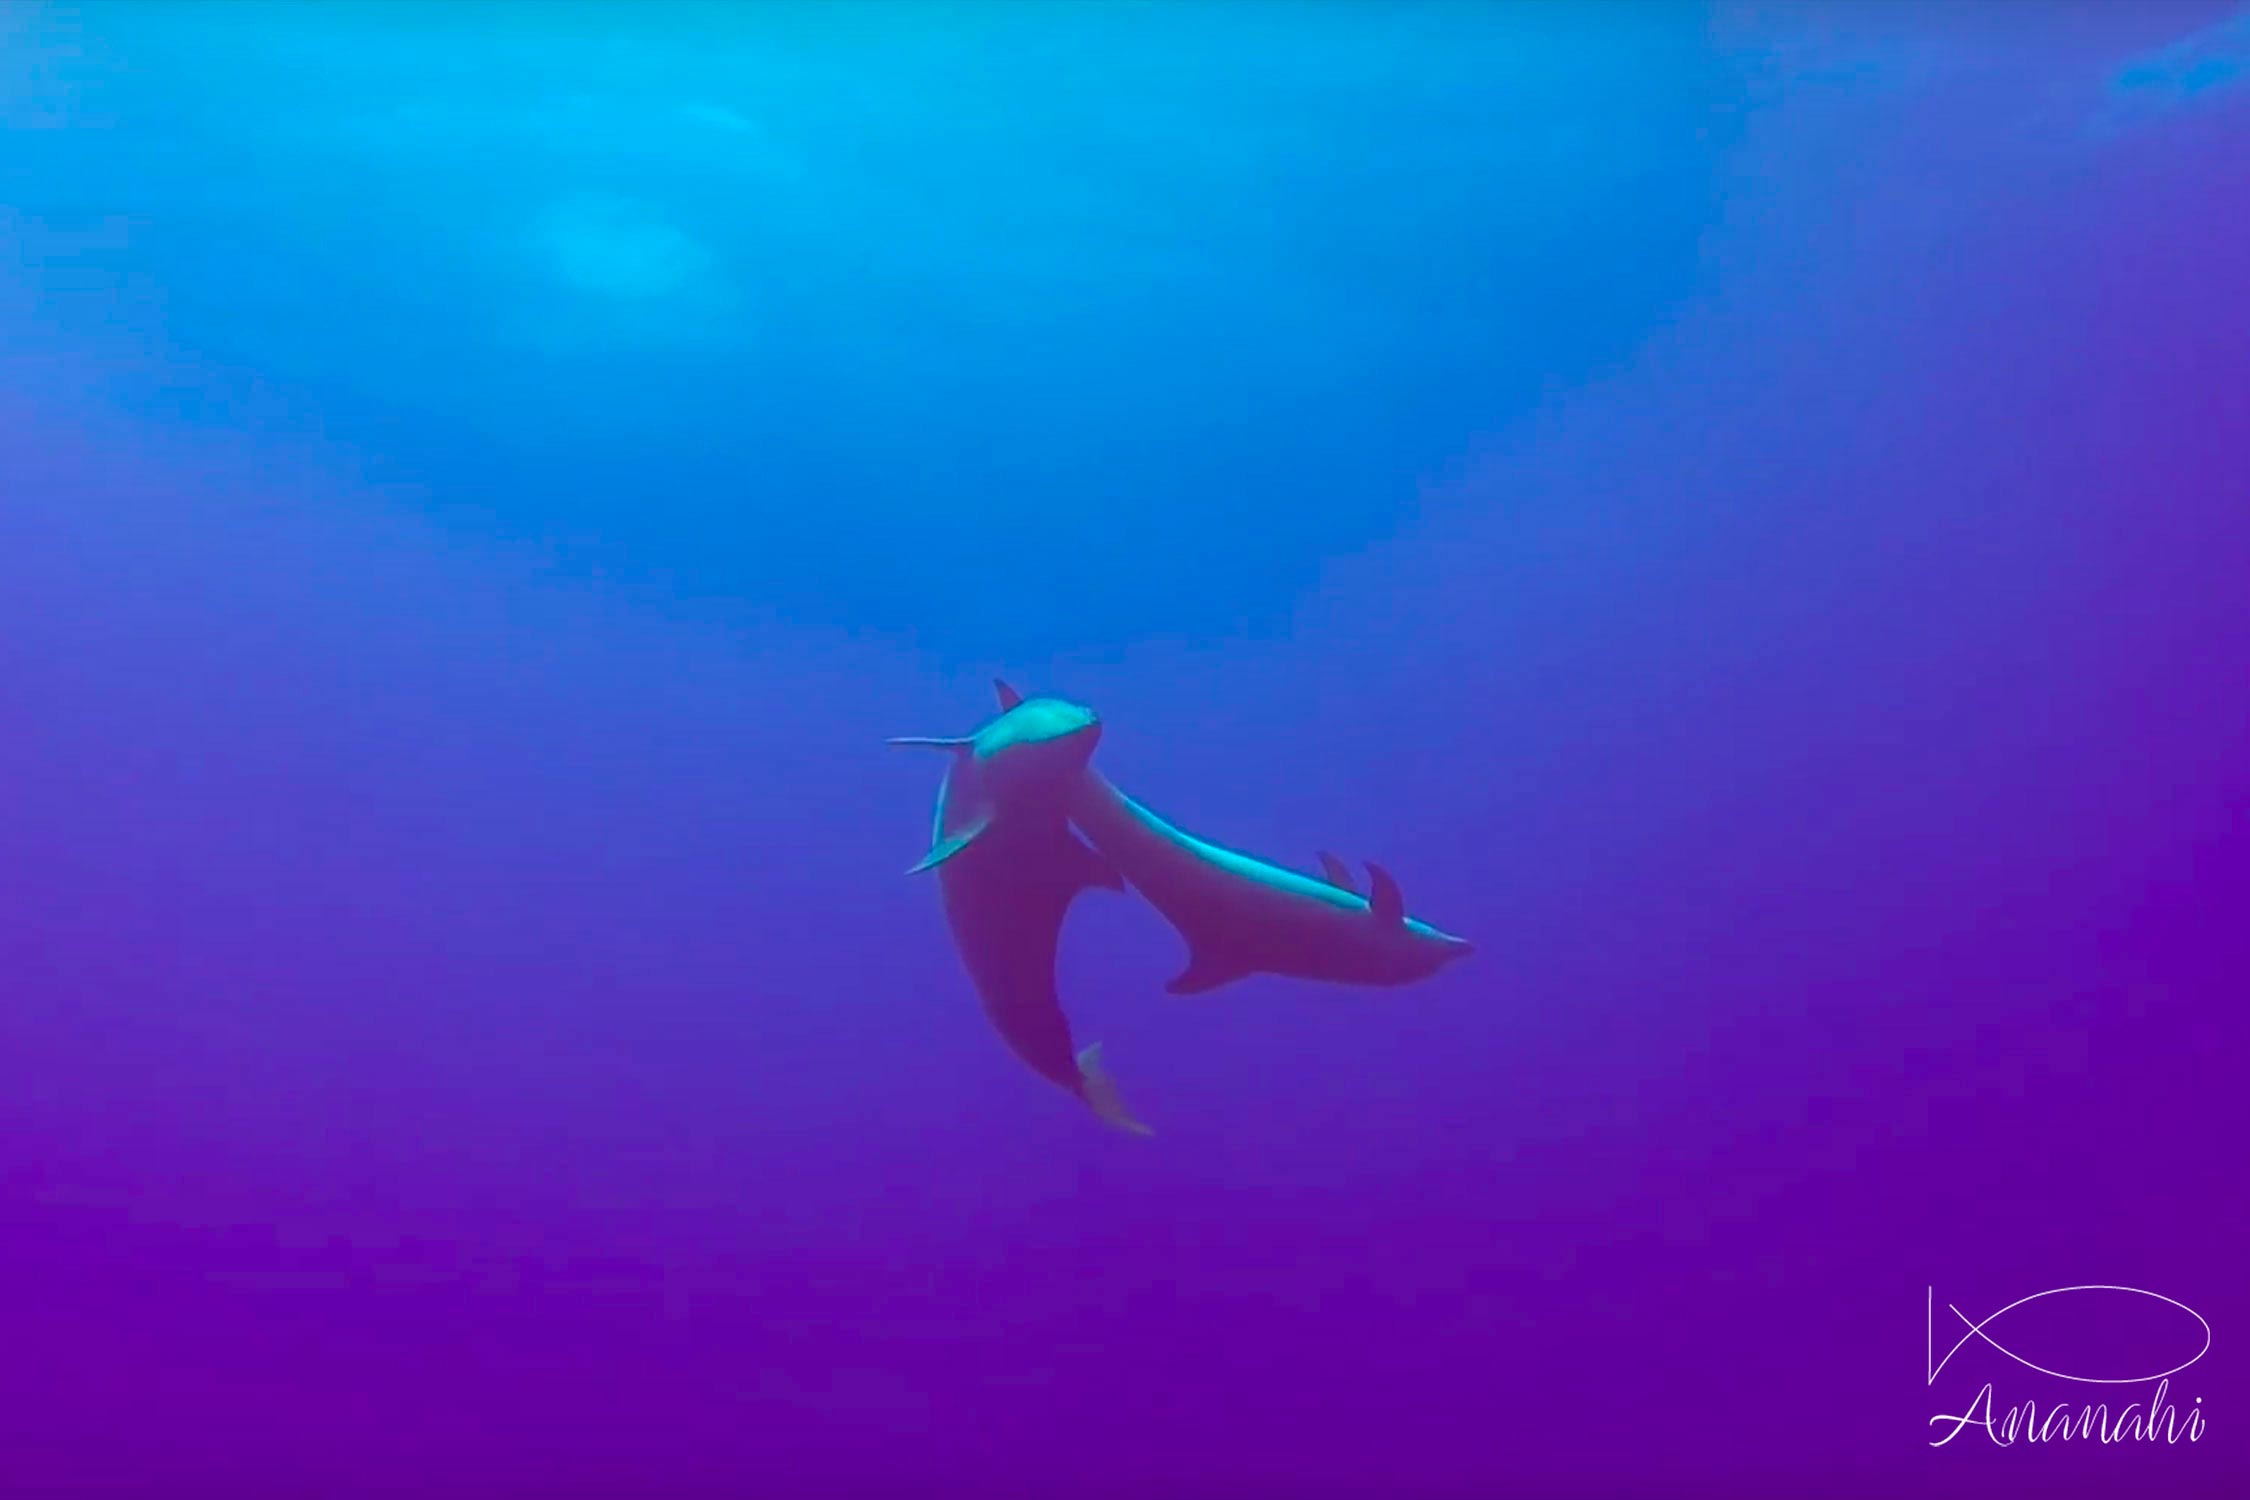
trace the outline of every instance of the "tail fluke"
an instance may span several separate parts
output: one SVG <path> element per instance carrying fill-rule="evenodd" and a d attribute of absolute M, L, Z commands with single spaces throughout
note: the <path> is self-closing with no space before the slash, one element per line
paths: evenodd
<path fill-rule="evenodd" d="M 1132 1116 L 1124 1104 L 1114 1081 L 1101 1066 L 1101 1047 L 1097 1042 L 1078 1053 L 1076 1061 L 1081 1075 L 1081 1095 L 1099 1119 L 1119 1129 L 1140 1136 L 1152 1135 L 1150 1128 Z"/>

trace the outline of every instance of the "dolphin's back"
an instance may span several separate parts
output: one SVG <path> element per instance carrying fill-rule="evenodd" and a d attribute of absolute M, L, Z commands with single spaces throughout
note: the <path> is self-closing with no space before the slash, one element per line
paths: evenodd
<path fill-rule="evenodd" d="M 1124 878 L 1179 931 L 1191 950 L 1188 967 L 1167 986 L 1176 993 L 1199 992 L 1256 971 L 1354 983 L 1396 983 L 1419 977 L 1431 967 L 1406 961 L 1407 945 L 1434 932 L 1419 921 L 1385 925 L 1376 917 L 1366 896 L 1205 840 L 1180 830 L 1090 769 L 1083 774 L 1070 802 L 1070 819 Z"/>
<path fill-rule="evenodd" d="M 1253 900 L 1269 896 L 1276 904 L 1306 901 L 1350 911 L 1367 911 L 1369 902 L 1353 892 L 1188 834 L 1118 789 L 1097 771 L 1087 771 L 1071 804 L 1071 818 L 1141 892 L 1155 901 L 1158 893 L 1185 900 L 1207 900 L 1216 895 Z M 1232 878 L 1224 883 L 1211 880 L 1212 872 Z"/>

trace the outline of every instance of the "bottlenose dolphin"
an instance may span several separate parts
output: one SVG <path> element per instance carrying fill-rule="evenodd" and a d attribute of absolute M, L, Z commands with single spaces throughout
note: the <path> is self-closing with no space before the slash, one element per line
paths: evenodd
<path fill-rule="evenodd" d="M 936 869 L 948 925 L 989 1020 L 1022 1062 L 1085 1102 L 1101 1120 L 1136 1134 L 1150 1133 L 1127 1109 L 1102 1064 L 1098 1044 L 1074 1053 L 1071 1031 L 1056 994 L 1055 967 L 1060 927 L 1071 901 L 1088 886 L 1124 889 L 1116 872 L 1067 829 L 1066 804 L 1100 737 L 1100 721 L 1090 709 L 1055 698 L 1024 699 L 1005 683 L 995 682 L 1003 713 L 971 736 L 956 738 L 897 738 L 890 744 L 947 749 L 953 758 L 938 796 L 931 850 L 909 873 Z"/>
<path fill-rule="evenodd" d="M 1180 995 L 1205 992 L 1256 972 L 1371 986 L 1401 984 L 1420 979 L 1472 951 L 1471 944 L 1406 915 L 1398 884 L 1383 867 L 1370 862 L 1371 891 L 1362 897 L 1334 855 L 1320 855 L 1325 878 L 1315 879 L 1188 835 L 1120 791 L 1089 764 L 1078 776 L 1069 807 L 1070 820 L 1110 864 L 1178 930 L 1190 949 L 1186 966 L 1165 988 Z"/>

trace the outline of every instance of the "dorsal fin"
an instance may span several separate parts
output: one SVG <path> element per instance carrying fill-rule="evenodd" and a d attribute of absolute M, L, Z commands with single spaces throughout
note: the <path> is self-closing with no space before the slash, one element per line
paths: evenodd
<path fill-rule="evenodd" d="M 1371 880 L 1369 899 L 1372 914 L 1378 922 L 1387 925 L 1399 925 L 1405 920 L 1405 908 L 1402 894 L 1396 880 L 1380 865 L 1370 861 L 1367 866 Z"/>
<path fill-rule="evenodd" d="M 1327 851 L 1319 851 L 1318 858 L 1325 880 L 1333 887 L 1356 894 L 1348 869 L 1338 857 Z"/>
<path fill-rule="evenodd" d="M 1023 695 L 1004 679 L 994 678 L 993 683 L 1000 708 L 1004 711 L 1012 710 L 1023 702 Z"/>

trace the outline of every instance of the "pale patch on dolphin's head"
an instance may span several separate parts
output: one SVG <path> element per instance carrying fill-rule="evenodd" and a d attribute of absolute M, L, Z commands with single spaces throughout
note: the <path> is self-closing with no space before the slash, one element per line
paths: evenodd
<path fill-rule="evenodd" d="M 1024 699 L 979 730 L 974 739 L 974 757 L 995 799 L 1005 801 L 1034 796 L 1064 796 L 1087 767 L 1101 736 L 1099 716 L 1089 707 L 1058 698 Z"/>

